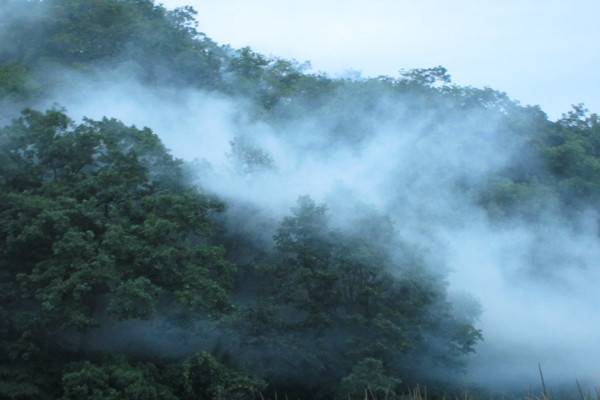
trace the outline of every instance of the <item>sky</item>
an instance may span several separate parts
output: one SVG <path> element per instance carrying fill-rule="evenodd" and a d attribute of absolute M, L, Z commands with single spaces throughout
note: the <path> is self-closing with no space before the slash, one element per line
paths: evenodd
<path fill-rule="evenodd" d="M 322 72 L 334 77 L 359 72 L 366 78 L 380 75 L 397 76 L 401 69 L 428 68 L 440 65 L 447 68 L 455 84 L 480 88 L 489 87 L 504 92 L 524 105 L 539 105 L 553 121 L 569 110 L 573 104 L 584 103 L 591 112 L 600 112 L 600 74 L 597 67 L 600 63 L 600 0 L 505 0 L 501 1 L 447 0 L 293 0 L 156 0 L 169 9 L 190 4 L 197 11 L 198 29 L 219 44 L 228 44 L 235 48 L 247 46 L 264 55 L 311 63 L 313 72 Z"/>

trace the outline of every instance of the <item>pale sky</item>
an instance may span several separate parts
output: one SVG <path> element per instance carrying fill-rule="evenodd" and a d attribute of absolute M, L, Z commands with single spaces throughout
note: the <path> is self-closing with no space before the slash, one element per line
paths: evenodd
<path fill-rule="evenodd" d="M 552 120 L 571 110 L 571 104 L 583 102 L 591 112 L 600 113 L 600 0 L 339 0 L 161 0 L 155 0 L 169 9 L 189 4 L 198 11 L 198 29 L 220 44 L 228 44 L 235 48 L 247 46 L 264 55 L 311 62 L 314 71 L 323 72 L 334 77 L 349 71 L 360 71 L 364 77 L 381 75 L 398 76 L 399 69 L 426 68 L 441 65 L 448 69 L 454 83 L 481 88 L 487 86 L 504 92 L 524 105 L 540 105 Z"/>

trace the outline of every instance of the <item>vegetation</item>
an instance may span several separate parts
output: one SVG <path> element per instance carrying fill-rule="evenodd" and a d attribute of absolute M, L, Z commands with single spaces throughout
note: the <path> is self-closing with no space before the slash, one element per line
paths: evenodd
<path fill-rule="evenodd" d="M 60 107 L 38 112 L 34 108 L 51 100 L 61 82 L 52 78 L 57 74 L 108 75 L 116 81 L 130 78 L 148 87 L 192 88 L 249 104 L 252 120 L 267 124 L 284 137 L 288 125 L 309 115 L 326 130 L 322 142 L 357 150 L 371 138 L 370 121 L 360 117 L 366 114 L 391 120 L 396 126 L 413 126 L 426 119 L 428 134 L 442 139 L 448 126 L 484 139 L 501 130 L 520 142 L 510 161 L 476 179 L 457 168 L 451 185 L 501 225 L 520 220 L 535 223 L 557 208 L 570 216 L 589 209 L 600 210 L 600 119 L 579 104 L 554 123 L 537 107 L 523 107 L 498 91 L 455 86 L 444 67 L 403 71 L 398 78 L 384 77 L 351 80 L 306 73 L 306 65 L 266 57 L 247 48 L 237 50 L 218 45 L 196 29 L 193 10 L 188 7 L 170 11 L 148 0 L 55 0 L 19 2 L 0 0 L 0 100 L 5 108 L 1 118 L 9 122 L 0 131 L 0 399 L 246 399 L 277 392 L 301 398 L 398 398 L 416 385 L 449 385 L 485 334 L 477 328 L 478 306 L 462 307 L 449 297 L 445 273 L 413 243 L 402 239 L 402 224 L 370 206 L 345 204 L 353 210 L 342 225 L 326 204 L 319 204 L 308 195 L 300 197 L 287 216 L 266 224 L 271 230 L 266 241 L 263 232 L 232 229 L 223 216 L 228 206 L 247 211 L 242 218 L 261 218 L 242 204 L 229 204 L 192 183 L 184 162 L 173 157 L 150 128 L 139 129 L 114 119 L 72 121 Z M 150 348 L 144 353 L 107 346 L 99 350 L 89 342 L 102 327 L 162 320 L 188 348 L 176 354 Z M 232 141 L 229 156 L 237 174 L 247 178 L 276 170 L 275 160 L 250 137 L 239 135 Z M 478 121 L 494 121 L 494 129 Z"/>

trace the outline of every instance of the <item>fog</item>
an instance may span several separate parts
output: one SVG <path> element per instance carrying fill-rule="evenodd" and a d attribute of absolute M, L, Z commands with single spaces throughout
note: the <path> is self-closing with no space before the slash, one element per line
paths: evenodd
<path fill-rule="evenodd" d="M 42 72 L 51 80 L 61 82 L 48 97 L 33 105 L 37 108 L 64 107 L 68 115 L 78 123 L 83 118 L 116 118 L 128 125 L 151 128 L 176 157 L 185 160 L 196 176 L 194 181 L 204 192 L 216 195 L 228 203 L 224 224 L 241 232 L 250 231 L 269 245 L 279 220 L 288 215 L 298 196 L 308 195 L 320 204 L 326 204 L 336 227 L 347 230 L 357 207 L 367 206 L 392 219 L 398 241 L 417 250 L 430 269 L 446 278 L 450 295 L 457 303 L 472 296 L 480 303 L 482 313 L 475 325 L 485 337 L 470 357 L 464 384 L 476 384 L 495 389 L 517 391 L 540 386 L 539 364 L 548 386 L 574 385 L 576 378 L 586 387 L 592 387 L 600 373 L 600 350 L 596 336 L 600 329 L 600 298 L 598 292 L 600 249 L 597 214 L 591 210 L 565 216 L 557 201 L 549 198 L 538 220 L 532 223 L 516 219 L 497 221 L 478 204 L 475 189 L 496 172 L 510 167 L 531 137 L 511 135 L 502 125 L 499 114 L 480 109 L 440 117 L 429 110 L 413 110 L 418 99 L 382 96 L 366 109 L 352 109 L 353 93 L 345 93 L 343 88 L 333 92 L 328 104 L 336 104 L 329 111 L 274 121 L 257 117 L 249 99 L 191 89 L 143 85 L 126 69 L 83 74 L 51 67 Z M 160 319 L 149 322 L 107 326 L 108 332 L 137 334 L 140 346 L 147 343 L 170 354 L 181 350 Z M 241 168 L 231 145 L 239 139 L 270 161 L 252 166 L 251 170 Z M 349 126 L 347 138 L 335 130 L 350 117 L 361 126 Z M 17 116 L 12 107 L 7 107 L 1 116 L 2 122 Z M 253 208 L 251 216 L 239 211 Z M 160 335 L 147 334 L 155 329 Z"/>
<path fill-rule="evenodd" d="M 476 326 L 483 330 L 484 340 L 471 357 L 465 381 L 500 389 L 523 390 L 540 385 L 538 362 L 542 367 L 547 385 L 574 384 L 575 379 L 592 386 L 600 371 L 597 361 L 600 357 L 596 334 L 600 328 L 597 261 L 600 257 L 595 213 L 561 217 L 559 209 L 549 209 L 545 218 L 534 224 L 515 221 L 504 224 L 491 220 L 466 192 L 457 190 L 457 181 L 480 182 L 491 172 L 507 166 L 513 154 L 526 138 L 503 137 L 503 132 L 496 129 L 496 122 L 476 113 L 435 125 L 426 116 L 416 120 L 405 113 L 406 103 L 383 98 L 371 114 L 360 115 L 360 120 L 368 122 L 369 134 L 358 143 L 330 142 L 326 122 L 310 116 L 301 116 L 278 127 L 253 119 L 245 101 L 193 90 L 151 89 L 133 81 L 105 81 L 70 75 L 71 87 L 59 89 L 53 100 L 65 107 L 72 118 L 110 116 L 139 127 L 149 126 L 157 133 L 174 155 L 201 166 L 196 184 L 230 203 L 230 212 L 234 214 L 237 204 L 252 204 L 265 224 L 251 229 L 265 229 L 264 237 L 271 237 L 275 222 L 287 214 L 298 196 L 308 194 L 320 203 L 326 203 L 340 226 L 356 204 L 367 204 L 390 216 L 400 237 L 404 242 L 421 249 L 431 265 L 446 273 L 451 293 L 470 293 L 479 301 L 483 312 Z M 246 137 L 273 160 L 272 167 L 250 174 L 239 173 L 233 164 L 230 142 L 237 137 Z M 245 218 L 238 213 L 231 218 Z"/>

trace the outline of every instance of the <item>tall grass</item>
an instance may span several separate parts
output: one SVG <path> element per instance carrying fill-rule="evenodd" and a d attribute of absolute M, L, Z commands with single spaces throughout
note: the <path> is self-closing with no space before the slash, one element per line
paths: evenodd
<path fill-rule="evenodd" d="M 585 394 L 578 380 L 575 381 L 576 392 L 575 390 L 570 394 L 555 395 L 552 390 L 548 390 L 540 366 L 540 375 L 542 382 L 542 393 L 535 394 L 530 391 L 522 395 L 496 395 L 489 393 L 480 392 L 476 394 L 465 389 L 450 394 L 432 395 L 428 392 L 427 387 L 417 386 L 402 393 L 398 394 L 390 388 L 385 393 L 377 395 L 374 391 L 369 388 L 365 389 L 364 394 L 359 397 L 347 395 L 343 396 L 338 396 L 334 399 L 345 400 L 600 400 L 600 387 L 595 387 L 593 393 L 590 389 Z M 286 394 L 282 397 L 278 395 L 274 392 L 272 396 L 259 395 L 258 400 L 311 400 L 309 399 L 303 399 L 289 398 Z"/>
<path fill-rule="evenodd" d="M 520 394 L 495 394 L 489 391 L 479 389 L 475 390 L 463 389 L 457 389 L 450 392 L 440 393 L 439 390 L 434 392 L 428 391 L 427 386 L 422 386 L 418 385 L 401 393 L 397 392 L 391 387 L 384 391 L 378 390 L 377 392 L 368 387 L 364 389 L 364 394 L 359 396 L 347 394 L 336 396 L 330 400 L 600 400 L 600 387 L 595 387 L 593 392 L 589 389 L 585 393 L 578 379 L 575 380 L 575 385 L 570 389 L 561 387 L 561 392 L 557 395 L 547 388 L 546 383 L 541 365 L 538 363 L 541 385 L 541 393 L 536 394 L 531 391 Z M 289 398 L 286 394 L 282 397 L 275 392 L 270 396 L 266 396 L 262 393 L 258 393 L 257 400 L 313 400 L 311 399 L 305 399 Z"/>

